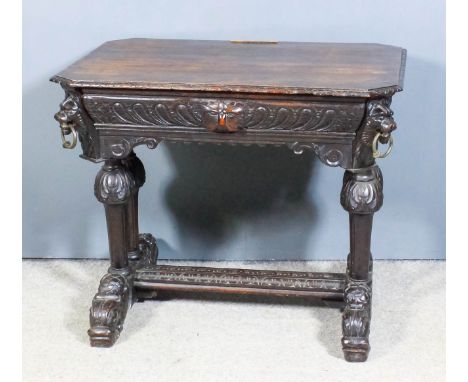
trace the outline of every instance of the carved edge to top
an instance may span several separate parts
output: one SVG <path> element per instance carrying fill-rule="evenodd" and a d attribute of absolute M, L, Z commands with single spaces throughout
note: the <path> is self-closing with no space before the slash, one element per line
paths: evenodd
<path fill-rule="evenodd" d="M 339 97 L 348 97 L 367 98 L 387 96 L 392 95 L 399 91 L 403 90 L 403 82 L 404 68 L 400 68 L 399 84 L 385 87 L 373 88 L 367 90 L 351 89 L 310 88 L 296 87 L 283 87 L 280 94 L 277 87 L 265 86 L 260 87 L 256 86 L 238 85 L 225 85 L 221 90 L 219 86 L 207 86 L 201 91 L 199 85 L 185 84 L 163 84 L 165 83 L 154 84 L 142 82 L 116 82 L 112 83 L 106 82 L 98 82 L 86 80 L 73 80 L 57 75 L 53 76 L 50 80 L 57 83 L 65 84 L 69 87 L 74 88 L 116 89 L 150 90 L 161 91 L 191 91 L 211 92 L 234 93 L 269 94 L 274 93 L 288 96 L 293 95 L 302 95 L 322 97 L 322 96 Z M 403 63 L 407 51 L 403 49 L 401 62 Z"/>

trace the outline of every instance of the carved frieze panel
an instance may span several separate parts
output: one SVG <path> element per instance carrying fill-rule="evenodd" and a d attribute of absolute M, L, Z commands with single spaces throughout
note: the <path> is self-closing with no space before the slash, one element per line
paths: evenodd
<path fill-rule="evenodd" d="M 241 130 L 265 130 L 269 131 L 282 130 L 309 132 L 354 132 L 359 126 L 364 114 L 365 108 L 365 103 L 321 102 L 297 102 L 214 99 L 180 97 L 122 96 L 85 95 L 84 102 L 86 108 L 96 124 L 153 127 L 177 126 L 191 128 L 205 128 L 210 131 L 223 132 L 235 132 Z"/>

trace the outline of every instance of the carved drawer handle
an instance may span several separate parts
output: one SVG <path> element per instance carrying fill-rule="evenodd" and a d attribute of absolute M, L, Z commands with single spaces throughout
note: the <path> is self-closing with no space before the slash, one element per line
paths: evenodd
<path fill-rule="evenodd" d="M 381 153 L 378 149 L 378 144 L 379 140 L 383 135 L 383 133 L 378 132 L 375 136 L 372 143 L 372 147 L 373 157 L 377 159 L 378 158 L 384 158 L 388 156 L 391 152 L 393 147 L 393 137 L 391 134 L 384 138 L 388 138 L 388 145 L 387 150 L 383 153 Z"/>
<path fill-rule="evenodd" d="M 69 149 L 73 149 L 76 146 L 77 142 L 77 133 L 73 125 L 71 124 L 61 124 L 60 129 L 61 127 L 61 134 L 62 144 L 63 148 Z M 66 136 L 71 134 L 72 135 L 72 139 L 71 140 L 67 140 Z"/>
<path fill-rule="evenodd" d="M 77 144 L 78 136 L 77 132 L 75 128 L 75 121 L 80 112 L 78 102 L 75 96 L 67 93 L 64 101 L 60 105 L 60 109 L 54 116 L 55 120 L 60 124 L 62 144 L 63 148 L 69 149 L 73 149 Z M 68 140 L 66 136 L 72 134 L 72 139 Z"/>
<path fill-rule="evenodd" d="M 243 110 L 243 104 L 236 102 L 217 101 L 209 104 L 205 107 L 206 112 L 203 120 L 203 124 L 208 130 L 218 132 L 235 132 L 239 130 L 239 119 L 241 118 Z"/>

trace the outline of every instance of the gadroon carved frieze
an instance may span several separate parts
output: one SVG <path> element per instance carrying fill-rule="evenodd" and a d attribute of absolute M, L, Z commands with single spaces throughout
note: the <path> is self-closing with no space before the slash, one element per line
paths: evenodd
<path fill-rule="evenodd" d="M 83 101 L 88 112 L 96 124 L 109 126 L 116 125 L 155 127 L 177 126 L 189 128 L 205 128 L 211 131 L 222 132 L 233 132 L 246 129 L 251 130 L 287 130 L 307 132 L 355 132 L 363 118 L 365 107 L 365 103 L 317 102 L 294 102 L 268 101 L 262 102 L 246 100 L 210 99 L 201 98 L 138 96 L 140 97 L 92 95 L 83 96 Z"/>

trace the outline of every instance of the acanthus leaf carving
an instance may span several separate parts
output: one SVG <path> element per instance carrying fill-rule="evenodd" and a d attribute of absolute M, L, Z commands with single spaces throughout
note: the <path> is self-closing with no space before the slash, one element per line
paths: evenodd
<path fill-rule="evenodd" d="M 131 172 L 121 164 L 113 160 L 108 160 L 98 173 L 96 177 L 94 190 L 96 198 L 101 202 L 107 204 L 121 204 L 126 202 L 130 196 L 132 191 L 135 187 L 135 181 Z"/>
<path fill-rule="evenodd" d="M 120 274 L 114 273 L 107 273 L 101 280 L 97 294 L 94 296 L 90 310 L 90 328 L 88 332 L 92 346 L 103 347 L 109 347 L 113 345 L 119 336 L 122 330 L 127 311 L 131 303 L 131 286 L 128 278 Z"/>
<path fill-rule="evenodd" d="M 351 213 L 364 214 L 374 213 L 380 209 L 383 203 L 383 180 L 381 172 L 378 166 L 376 165 L 367 168 L 354 170 L 347 170 L 344 175 L 343 186 L 341 193 L 341 203 L 344 209 Z"/>

